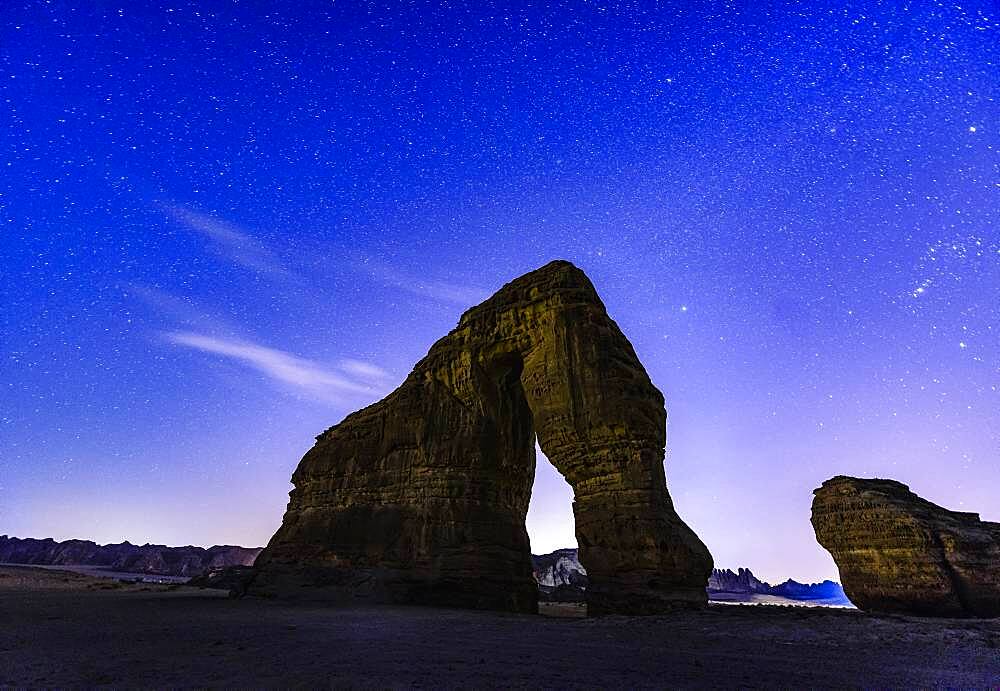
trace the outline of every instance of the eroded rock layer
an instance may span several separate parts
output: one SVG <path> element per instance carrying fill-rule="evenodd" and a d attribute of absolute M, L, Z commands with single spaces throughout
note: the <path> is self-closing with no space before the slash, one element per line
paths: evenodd
<path fill-rule="evenodd" d="M 663 467 L 666 416 L 663 399 L 583 272 L 567 262 L 553 262 L 510 283 L 488 300 L 466 312 L 454 330 L 435 344 L 398 389 L 381 401 L 350 416 L 320 436 L 292 476 L 294 486 L 282 525 L 258 559 L 251 592 L 445 605 L 532 612 L 538 607 L 525 522 L 534 472 L 536 435 L 542 450 L 575 490 L 574 513 L 581 560 L 591 578 L 587 594 L 589 614 L 650 613 L 703 604 L 712 561 L 706 547 L 677 515 L 667 491 Z"/>
<path fill-rule="evenodd" d="M 849 598 L 861 609 L 935 616 L 1000 616 L 1000 524 L 981 521 L 978 514 L 950 511 L 923 499 L 911 492 L 907 486 L 893 480 L 865 479 L 839 476 L 825 482 L 816 490 L 812 508 L 812 523 L 819 543 L 831 553 L 839 569 L 843 586 Z"/>

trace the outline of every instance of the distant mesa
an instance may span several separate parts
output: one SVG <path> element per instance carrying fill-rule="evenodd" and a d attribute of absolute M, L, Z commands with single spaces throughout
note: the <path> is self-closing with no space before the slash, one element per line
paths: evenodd
<path fill-rule="evenodd" d="M 235 566 L 246 566 L 253 563 L 261 549 L 225 545 L 206 548 L 190 546 L 174 547 L 148 544 L 139 546 L 126 542 L 118 544 L 99 545 L 88 540 L 70 540 L 58 542 L 53 539 L 15 538 L 3 534 L 0 538 L 0 563 L 46 566 L 87 566 L 102 567 L 110 571 L 181 577 L 197 577 L 214 570 Z"/>
<path fill-rule="evenodd" d="M 981 521 L 978 514 L 950 511 L 921 498 L 897 481 L 884 479 L 861 479 L 839 475 L 827 481 L 816 490 L 812 507 L 812 522 L 818 542 L 831 553 L 839 569 L 846 593 L 857 606 L 864 610 L 932 616 L 1000 617 L 1000 524 Z"/>
<path fill-rule="evenodd" d="M 712 560 L 707 548 L 677 515 L 667 490 L 663 467 L 666 421 L 663 396 L 653 385 L 628 341 L 611 318 L 586 275 L 568 262 L 558 260 L 513 281 L 483 303 L 467 311 L 453 331 L 433 345 L 402 385 L 380 402 L 352 414 L 319 436 L 292 476 L 294 488 L 281 526 L 257 561 L 251 594 L 440 605 L 526 612 L 537 611 L 537 592 L 525 523 L 534 473 L 536 433 L 541 449 L 572 486 L 579 557 L 588 574 L 588 614 L 646 614 L 704 605 Z"/>

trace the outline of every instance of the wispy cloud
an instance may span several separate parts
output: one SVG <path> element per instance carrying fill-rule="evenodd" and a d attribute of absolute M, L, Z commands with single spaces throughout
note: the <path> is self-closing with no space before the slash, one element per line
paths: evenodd
<path fill-rule="evenodd" d="M 339 365 L 342 370 L 367 381 L 383 381 L 391 378 L 391 375 L 383 369 L 369 363 L 352 359 L 345 359 L 340 361 Z"/>
<path fill-rule="evenodd" d="M 392 379 L 388 372 L 372 364 L 355 360 L 342 360 L 337 367 L 332 367 L 276 349 L 246 341 L 183 331 L 165 332 L 164 337 L 171 343 L 235 360 L 258 371 L 273 381 L 318 398 L 337 403 L 357 402 L 361 398 L 375 398 L 386 393 Z"/>
<path fill-rule="evenodd" d="M 187 296 L 174 294 L 158 287 L 137 283 L 127 285 L 126 295 L 137 300 L 153 310 L 159 317 L 165 317 L 172 321 L 174 330 L 179 330 L 221 333 L 240 333 L 241 325 L 218 314 L 211 314 L 195 300 Z"/>
<path fill-rule="evenodd" d="M 161 205 L 162 210 L 171 218 L 185 227 L 211 240 L 223 255 L 235 263 L 246 268 L 263 273 L 289 275 L 287 271 L 277 257 L 265 244 L 245 231 L 232 224 L 209 215 L 204 214 L 179 206 Z"/>
<path fill-rule="evenodd" d="M 457 305 L 467 308 L 485 300 L 489 294 L 485 291 L 477 287 L 455 284 L 412 276 L 398 270 L 376 262 L 362 261 L 359 266 L 377 280 L 385 284 L 425 298 Z"/>

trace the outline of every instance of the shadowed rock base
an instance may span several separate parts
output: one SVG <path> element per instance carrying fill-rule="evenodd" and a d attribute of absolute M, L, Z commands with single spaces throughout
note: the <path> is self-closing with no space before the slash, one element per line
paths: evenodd
<path fill-rule="evenodd" d="M 610 318 L 586 275 L 568 262 L 554 262 L 508 284 L 488 300 L 464 313 L 457 328 L 436 343 L 397 390 L 320 435 L 293 475 L 294 487 L 283 523 L 257 561 L 250 593 L 320 599 L 428 604 L 528 612 L 538 610 L 525 521 L 534 474 L 535 440 L 575 491 L 574 512 L 581 560 L 591 578 L 587 593 L 589 614 L 643 614 L 704 605 L 712 560 L 704 545 L 676 514 L 667 491 L 663 468 L 666 416 L 662 395 L 651 383 L 629 342 Z"/>
<path fill-rule="evenodd" d="M 815 493 L 812 509 L 812 521 L 818 542 L 831 553 L 839 569 L 844 589 L 851 601 L 863 610 L 907 613 L 928 616 L 1000 617 L 1000 524 L 981 521 L 978 514 L 949 511 L 917 496 L 905 485 L 892 480 L 866 479 L 839 476 L 825 482 Z"/>

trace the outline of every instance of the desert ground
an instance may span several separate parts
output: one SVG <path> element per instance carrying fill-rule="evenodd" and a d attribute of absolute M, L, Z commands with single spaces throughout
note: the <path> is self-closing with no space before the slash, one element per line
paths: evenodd
<path fill-rule="evenodd" d="M 1000 620 L 943 620 L 869 615 L 853 610 L 759 606 L 716 605 L 702 611 L 643 618 L 617 617 L 586 619 L 575 605 L 543 607 L 551 617 L 405 607 L 336 608 L 254 599 L 230 600 L 224 592 L 180 586 L 125 584 L 74 573 L 3 566 L 0 581 L 0 686 L 187 686 L 414 687 L 556 687 L 589 688 L 635 687 L 680 688 L 729 687 L 1000 687 Z"/>

